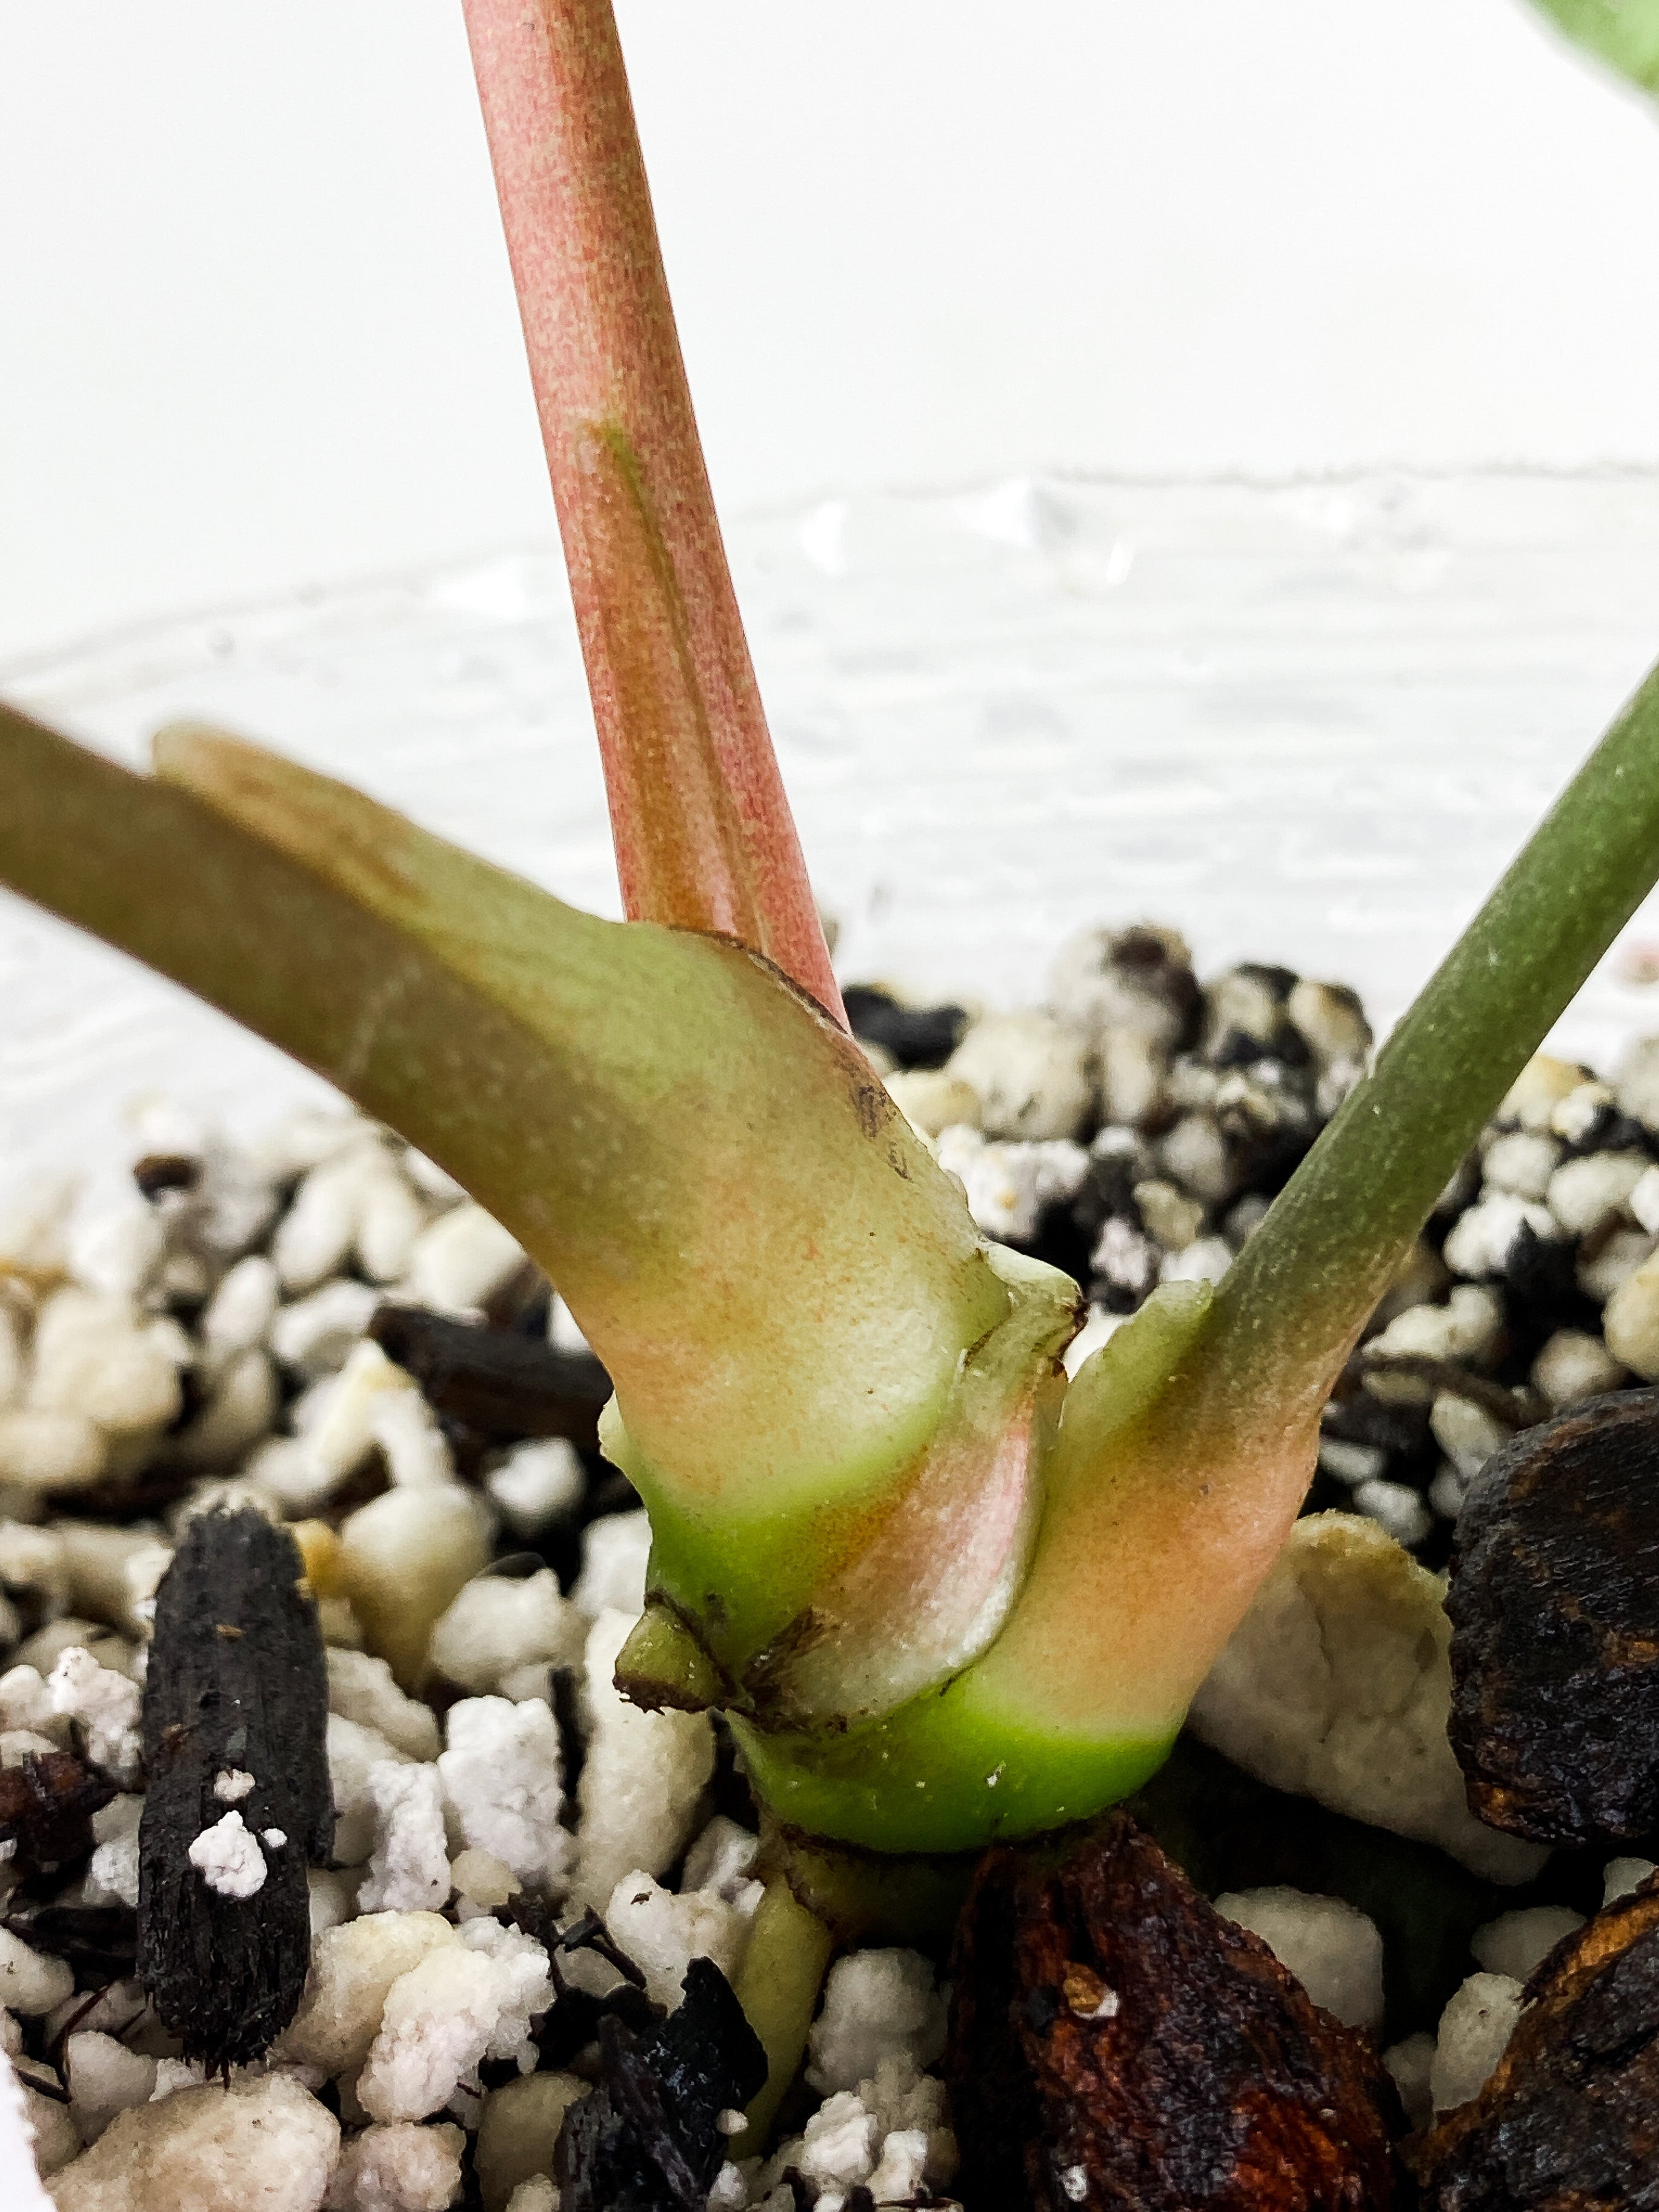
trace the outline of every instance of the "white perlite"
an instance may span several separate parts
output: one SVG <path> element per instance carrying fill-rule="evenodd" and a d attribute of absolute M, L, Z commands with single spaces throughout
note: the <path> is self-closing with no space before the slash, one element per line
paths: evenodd
<path fill-rule="evenodd" d="M 256 1894 L 266 1881 L 267 1865 L 259 1841 L 248 1831 L 240 1813 L 231 1808 L 216 1823 L 200 1832 L 189 1846 L 188 1857 L 210 1890 L 228 1898 L 245 1899 Z"/>
<path fill-rule="evenodd" d="M 216 1773 L 213 1786 L 213 1795 L 218 1802 L 231 1805 L 238 1803 L 248 1796 L 255 1785 L 255 1778 L 246 1770 L 227 1769 Z"/>
<path fill-rule="evenodd" d="M 1074 1196 L 1088 1174 L 1089 1156 L 1080 1146 L 1066 1139 L 1025 1143 L 988 1141 L 975 1128 L 957 1124 L 944 1130 L 938 1140 L 935 1152 L 941 1166 L 961 1183 L 975 1224 L 988 1236 L 1002 1242 L 1029 1240 L 1035 1233 L 1040 1214 L 1047 1205 Z"/>
<path fill-rule="evenodd" d="M 693 1957 L 708 1958 L 735 1984 L 747 1942 L 754 1904 L 757 1905 L 763 1885 L 745 1885 L 756 1893 L 747 1911 L 711 1890 L 686 1890 L 678 1895 L 662 1887 L 648 1875 L 636 1871 L 616 1885 L 603 1916 L 611 1936 L 645 1975 L 647 1996 L 671 2011 L 681 2002 L 683 1980 Z"/>
<path fill-rule="evenodd" d="M 1506 1913 L 1475 1929 L 1469 1946 L 1479 1966 L 1485 1972 L 1524 1983 L 1557 1943 L 1585 1925 L 1584 1917 L 1564 1906 L 1542 1906 Z"/>
<path fill-rule="evenodd" d="M 514 1448 L 485 1474 L 484 1488 L 514 1534 L 523 1540 L 533 1540 L 556 1524 L 574 1516 L 585 1496 L 587 1479 L 579 1455 L 567 1439 L 555 1438 L 525 1443 Z"/>
<path fill-rule="evenodd" d="M 85 2145 L 94 2142 L 120 2112 L 149 2101 L 156 2082 L 156 2058 L 131 2050 L 113 2035 L 90 2027 L 70 2035 L 64 2045 L 64 2068 L 74 2117 Z"/>
<path fill-rule="evenodd" d="M 136 1779 L 139 1772 L 142 1752 L 139 1686 L 126 1676 L 102 1665 L 84 1647 L 73 1646 L 62 1652 L 46 1686 L 54 1711 L 78 1723 L 83 1732 L 88 1761 L 119 1781 Z"/>
<path fill-rule="evenodd" d="M 373 2124 L 346 2142 L 326 2197 L 327 2212 L 446 2212 L 459 2196 L 461 2186 L 460 2157 L 465 2139 L 463 2129 L 453 2124 L 423 2126 L 407 2122 Z"/>
<path fill-rule="evenodd" d="M 573 1839 L 559 1823 L 563 1806 L 560 1737 L 550 1706 L 534 1698 L 516 1704 L 503 1698 L 462 1698 L 447 1716 L 447 1747 L 436 1762 L 443 1791 L 468 1845 L 494 1856 L 522 1882 L 542 1887 L 563 1881 L 574 1847 Z"/>
<path fill-rule="evenodd" d="M 1036 1139 L 1073 1139 L 1093 1104 L 1087 1041 L 1079 1032 L 1051 1016 L 1030 1011 L 985 1017 L 969 1030 L 946 1065 L 945 1074 L 969 1085 L 981 1100 L 982 1128 L 993 1138 Z"/>
<path fill-rule="evenodd" d="M 377 1815 L 375 1801 L 369 1786 L 369 1775 L 378 1765 L 404 1761 L 405 1755 L 375 1728 L 331 1711 L 326 1728 L 326 1751 L 336 1814 L 333 1856 L 341 1865 L 356 1866 L 367 1860 L 374 1844 Z"/>
<path fill-rule="evenodd" d="M 319 2101 L 288 2075 L 271 2074 L 177 2090 L 162 2100 L 122 2112 L 94 2147 L 54 2176 L 52 2191 L 58 2212 L 318 2212 L 335 2167 L 339 2145 L 339 2124 Z"/>
<path fill-rule="evenodd" d="M 945 2119 L 945 2085 L 935 2078 L 921 2074 L 908 2057 L 895 2054 L 884 2057 L 872 2075 L 832 2094 L 808 2120 L 803 2135 L 785 2141 L 760 2170 L 750 2187 L 751 2202 L 769 2203 L 769 2194 L 793 2167 L 816 2192 L 819 2203 L 842 2204 L 846 2191 L 862 2185 L 875 2192 L 879 2176 L 882 2203 L 911 2200 L 922 2190 L 940 2191 L 954 2176 L 957 2161 L 956 2141 Z"/>
<path fill-rule="evenodd" d="M 714 1748 L 712 1726 L 705 1714 L 645 1712 L 624 1700 L 613 1684 L 616 1660 L 633 1624 L 629 1614 L 606 1610 L 597 1619 L 587 1639 L 585 1664 L 592 1727 L 578 1790 L 581 1813 L 576 1888 L 582 1899 L 602 1911 L 619 1880 L 635 1869 L 659 1875 L 673 1862 L 690 1834 L 701 1795 L 714 1770 Z"/>
<path fill-rule="evenodd" d="M 1437 2114 L 1464 2104 L 1479 2094 L 1503 2057 L 1520 2013 L 1522 1984 L 1504 1974 L 1482 1972 L 1469 1977 L 1451 1998 L 1442 2014 L 1430 2081 L 1431 2101 Z"/>
<path fill-rule="evenodd" d="M 1656 1863 L 1640 1857 L 1625 1856 L 1609 1860 L 1603 1870 L 1603 1906 L 1635 1891 L 1656 1872 Z"/>
<path fill-rule="evenodd" d="M 398 1686 L 386 1661 L 362 1652 L 331 1647 L 326 1653 L 330 1712 L 380 1733 L 398 1751 L 416 1760 L 434 1760 L 441 1747 L 437 1719 L 428 1705 L 404 1693 Z"/>
<path fill-rule="evenodd" d="M 1313 2002 L 1349 2027 L 1375 2029 L 1381 2024 L 1383 2008 L 1383 1957 L 1381 1934 L 1369 1917 L 1341 1899 L 1305 1893 L 1285 1886 L 1218 1895 L 1214 1901 L 1216 1911 L 1260 1936 L 1274 1955 L 1302 1984 Z"/>
<path fill-rule="evenodd" d="M 1504 1882 L 1527 1880 L 1543 1862 L 1543 1850 L 1485 1827 L 1467 1809 L 1462 1774 L 1448 1741 L 1450 1631 L 1438 1582 L 1370 1520 L 1329 1511 L 1299 1519 L 1273 1568 L 1194 1701 L 1190 1723 L 1202 1739 L 1271 1786 L 1305 1796 L 1362 1820 L 1441 1845 L 1475 1871 Z"/>
<path fill-rule="evenodd" d="M 299 2010 L 276 2048 L 284 2060 L 316 2068 L 328 2076 L 353 2073 L 362 2065 L 380 2030 L 385 2002 L 392 1986 L 434 1950 L 459 1944 L 459 1932 L 437 1914 L 385 1912 L 362 1916 L 321 1933 L 313 1942 L 310 1971 Z"/>
<path fill-rule="evenodd" d="M 434 1668 L 459 1687 L 476 1693 L 495 1691 L 504 1678 L 522 1667 L 579 1664 L 590 1623 L 578 1606 L 561 1595 L 557 1577 L 550 1568 L 520 1580 L 483 1575 L 465 1585 L 433 1628 L 429 1655 Z"/>
<path fill-rule="evenodd" d="M 605 1516 L 591 1522 L 582 1535 L 582 1567 L 571 1593 L 571 1601 L 583 1613 L 595 1619 L 607 1609 L 626 1614 L 631 1621 L 642 1613 L 651 1537 L 648 1514 L 642 1510 L 632 1513 Z"/>
<path fill-rule="evenodd" d="M 876 2075 L 884 2059 L 902 2059 L 919 2070 L 931 2064 L 945 2047 L 945 2006 L 927 1959 L 909 1949 L 888 1948 L 855 1952 L 836 1962 L 827 1978 L 820 2012 L 810 2032 L 806 2079 L 815 2087 L 826 2093 L 854 2089 L 861 2080 Z"/>
<path fill-rule="evenodd" d="M 74 1969 L 64 1961 L 37 1951 L 9 1929 L 0 1928 L 0 2007 L 27 2018 L 46 2013 L 71 1996 L 75 1986 Z"/>
<path fill-rule="evenodd" d="M 458 1943 L 439 1947 L 393 1984 L 386 1998 L 380 2028 L 357 2081 L 362 2106 L 376 2120 L 419 2120 L 439 2110 L 484 2057 L 534 2057 L 528 2039 L 528 2017 L 551 2000 L 546 1953 L 529 1937 L 487 1918 L 467 1923 Z"/>
<path fill-rule="evenodd" d="M 37 2164 L 49 2173 L 60 2161 L 40 2155 L 46 2147 L 39 2142 L 27 2098 L 10 2063 L 9 2046 L 0 2050 L 0 2174 L 4 2176 L 9 2189 L 8 2212 L 52 2212 L 52 2202 L 38 2178 Z M 50 2102 L 37 2097 L 34 2102 Z"/>
<path fill-rule="evenodd" d="M 382 1761 L 370 1767 L 365 1783 L 374 1809 L 375 1832 L 366 1876 L 359 1890 L 359 1906 L 363 1912 L 437 1911 L 448 1900 L 451 1887 L 441 1776 L 436 1765 Z"/>

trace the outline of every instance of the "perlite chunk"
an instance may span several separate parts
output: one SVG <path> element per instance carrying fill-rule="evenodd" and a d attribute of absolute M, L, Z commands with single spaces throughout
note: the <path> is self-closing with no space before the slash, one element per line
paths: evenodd
<path fill-rule="evenodd" d="M 562 1596 L 556 1574 L 547 1568 L 520 1581 L 483 1575 L 464 1586 L 433 1628 L 429 1658 L 436 1671 L 462 1688 L 476 1693 L 494 1692 L 514 1670 L 528 1665 L 565 1666 L 579 1663 L 589 1621 L 575 1604 Z"/>
<path fill-rule="evenodd" d="M 1289 1887 L 1275 1886 L 1217 1896 L 1215 1911 L 1262 1938 L 1282 1965 L 1296 1976 L 1314 2002 L 1348 2027 L 1376 2029 L 1381 2024 L 1383 2009 L 1383 1954 L 1382 1937 L 1375 1923 L 1365 1914 L 1338 1898 L 1308 1894 Z"/>
<path fill-rule="evenodd" d="M 592 1729 L 578 1790 L 581 1812 L 576 1889 L 583 1901 L 603 1911 L 618 1881 L 635 1869 L 660 1875 L 679 1854 L 695 1826 L 701 1795 L 713 1771 L 714 1751 L 712 1725 L 706 1715 L 670 1711 L 647 1713 L 625 1701 L 613 1682 L 617 1657 L 633 1625 L 629 1615 L 611 1609 L 600 1613 L 588 1636 L 585 1663 Z"/>
<path fill-rule="evenodd" d="M 1501 1881 L 1525 1881 L 1543 1863 L 1540 1849 L 1486 1828 L 1467 1810 L 1462 1775 L 1446 1735 L 1451 1688 L 1448 1654 L 1451 1633 L 1438 1581 L 1370 1520 L 1330 1511 L 1303 1518 L 1194 1702 L 1189 1720 L 1199 1736 L 1261 1780 L 1369 1823 L 1440 1845 L 1476 1872 Z"/>
<path fill-rule="evenodd" d="M 329 2212 L 446 2212 L 459 2197 L 462 2182 L 460 2156 L 465 2140 L 463 2130 L 453 2124 L 423 2126 L 406 2122 L 373 2124 L 347 2142 L 325 2200 Z"/>
<path fill-rule="evenodd" d="M 288 2075 L 271 2075 L 178 2090 L 163 2100 L 121 2112 L 92 2148 L 53 2177 L 52 2195 L 58 2212 L 317 2212 L 338 2158 L 339 2124 L 321 2103 Z"/>
<path fill-rule="evenodd" d="M 459 1945 L 458 1931 L 434 1912 L 373 1912 L 325 1931 L 314 1942 L 310 1970 L 300 2009 L 276 2046 L 280 2057 L 289 2062 L 313 2067 L 331 2076 L 354 2072 L 365 2062 L 380 2027 L 383 2009 L 392 1987 L 435 1949 Z"/>
<path fill-rule="evenodd" d="M 855 1952 L 837 1962 L 828 1977 L 821 2011 L 811 2031 L 806 2078 L 814 2087 L 828 2092 L 851 2091 L 865 2078 L 876 2076 L 884 2060 L 903 2057 L 921 2069 L 933 2063 L 945 2045 L 945 2006 L 928 1960 L 912 1949 L 888 1948 Z"/>

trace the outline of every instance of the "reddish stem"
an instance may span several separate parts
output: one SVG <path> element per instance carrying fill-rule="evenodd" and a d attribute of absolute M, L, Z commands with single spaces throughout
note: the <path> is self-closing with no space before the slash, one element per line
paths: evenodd
<path fill-rule="evenodd" d="M 843 1011 L 756 684 L 696 428 L 611 0 L 463 0 L 598 727 L 624 905 L 629 916 L 731 935 L 763 953 L 840 1019 Z"/>

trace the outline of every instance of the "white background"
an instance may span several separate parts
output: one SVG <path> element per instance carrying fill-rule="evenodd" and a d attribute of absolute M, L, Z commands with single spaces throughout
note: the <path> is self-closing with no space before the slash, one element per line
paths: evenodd
<path fill-rule="evenodd" d="M 718 493 L 738 510 L 826 488 L 971 482 L 1022 467 L 1181 473 L 1659 459 L 1659 131 L 1635 100 L 1565 52 L 1515 0 L 622 0 L 647 149 Z M 345 577 L 550 532 L 550 520 L 458 7 L 445 0 L 0 0 L 0 656 L 165 609 Z"/>

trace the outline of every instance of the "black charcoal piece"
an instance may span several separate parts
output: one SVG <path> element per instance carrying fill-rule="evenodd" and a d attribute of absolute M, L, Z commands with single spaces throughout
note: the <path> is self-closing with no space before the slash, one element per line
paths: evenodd
<path fill-rule="evenodd" d="M 1472 1810 L 1491 1825 L 1541 1843 L 1602 1844 L 1639 1837 L 1659 1823 L 1659 1389 L 1602 1396 L 1521 1435 L 1494 1455 L 1469 1483 L 1457 1524 L 1447 1605 L 1453 1625 L 1451 1742 L 1463 1771 Z"/>
<path fill-rule="evenodd" d="M 327 1683 L 322 1640 L 298 1549 L 289 1534 L 247 1508 L 191 1520 L 160 1587 L 143 1704 L 143 1752 L 149 1782 L 140 1831 L 138 1975 L 163 2022 L 212 2069 L 260 2056 L 296 2010 L 310 1959 L 307 1863 L 325 1860 L 332 1846 L 333 1807 L 325 1752 Z M 189 1858 L 191 1844 L 234 1810 L 258 1845 L 266 1869 L 261 1886 L 245 1897 L 216 1889 Z"/>
<path fill-rule="evenodd" d="M 665 2022 L 637 2038 L 617 2017 L 607 2018 L 600 2031 L 602 2079 L 595 2093 L 570 2107 L 562 2129 L 555 2162 L 563 2212 L 702 2212 L 728 2142 L 717 2124 L 721 2111 L 743 2108 L 765 2083 L 766 2056 L 725 1977 L 711 1960 L 693 1960 L 683 1981 L 684 2002 Z"/>
<path fill-rule="evenodd" d="M 481 1328 L 409 1306 L 387 1304 L 376 1312 L 368 1332 L 392 1360 L 411 1375 L 439 1417 L 460 1422 L 483 1437 L 506 1440 L 559 1437 L 591 1449 L 596 1444 L 598 1413 L 611 1395 L 611 1381 L 602 1364 L 590 1354 L 563 1352 L 508 1330 Z"/>
<path fill-rule="evenodd" d="M 902 1067 L 939 1067 L 951 1055 L 967 1028 L 969 1017 L 963 1008 L 951 1004 L 921 1009 L 905 1006 L 879 987 L 854 985 L 842 994 L 849 1025 L 855 1037 L 885 1049 Z"/>
<path fill-rule="evenodd" d="M 65 1753 L 25 1753 L 17 1766 L 0 1769 L 0 1844 L 12 1843 L 11 1863 L 27 1875 L 77 1862 L 88 1856 L 94 1844 L 90 1817 L 115 1796 L 114 1786 L 91 1773 L 79 1759 Z"/>

